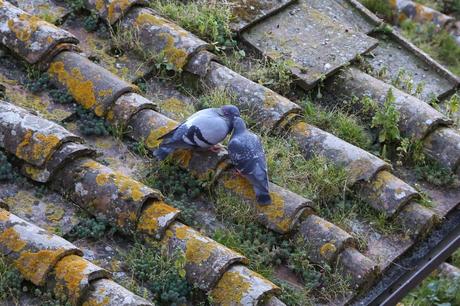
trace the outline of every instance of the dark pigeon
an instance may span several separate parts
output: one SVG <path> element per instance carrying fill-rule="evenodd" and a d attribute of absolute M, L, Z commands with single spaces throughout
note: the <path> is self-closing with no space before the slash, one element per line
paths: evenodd
<path fill-rule="evenodd" d="M 168 155 L 177 149 L 191 149 L 198 150 L 211 149 L 220 142 L 225 139 L 228 134 L 232 131 L 234 118 L 241 116 L 238 108 L 232 105 L 226 105 L 219 108 L 210 108 L 199 111 L 192 115 L 174 129 L 158 139 L 163 140 L 158 149 L 153 152 L 154 156 L 163 161 Z"/>
<path fill-rule="evenodd" d="M 272 203 L 269 191 L 269 184 L 266 159 L 262 144 L 258 136 L 246 129 L 246 126 L 244 122 L 241 118 L 235 118 L 234 123 L 234 130 L 228 145 L 229 156 L 233 164 L 240 174 L 249 180 L 252 185 L 256 195 L 257 202 L 261 205 L 268 205 Z"/>

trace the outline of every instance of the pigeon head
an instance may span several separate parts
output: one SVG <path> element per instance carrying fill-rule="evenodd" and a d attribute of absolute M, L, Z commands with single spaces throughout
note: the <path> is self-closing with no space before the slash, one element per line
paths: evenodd
<path fill-rule="evenodd" d="M 233 122 L 234 134 L 238 134 L 244 132 L 246 129 L 246 125 L 243 119 L 239 117 L 236 117 Z"/>
<path fill-rule="evenodd" d="M 225 105 L 220 108 L 220 109 L 224 117 L 226 117 L 230 119 L 233 119 L 237 117 L 240 117 L 240 112 L 238 108 L 236 106 L 232 105 Z"/>

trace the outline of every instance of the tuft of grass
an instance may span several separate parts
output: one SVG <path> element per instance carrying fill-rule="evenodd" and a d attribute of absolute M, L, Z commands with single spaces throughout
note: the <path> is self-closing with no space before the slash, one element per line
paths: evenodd
<path fill-rule="evenodd" d="M 319 205 L 333 201 L 341 197 L 346 188 L 347 174 L 345 169 L 334 165 L 323 158 L 319 157 L 314 157 L 310 159 L 306 159 L 297 143 L 292 140 L 281 137 L 270 137 L 263 135 L 262 140 L 265 150 L 270 179 L 275 183 L 314 201 Z"/>
<path fill-rule="evenodd" d="M 460 74 L 460 45 L 458 45 L 453 37 L 445 30 L 437 28 L 433 23 L 419 24 L 416 23 L 411 20 L 404 20 L 401 24 L 402 33 L 418 47 L 449 68 L 454 74 Z"/>
<path fill-rule="evenodd" d="M 156 296 L 156 302 L 160 305 L 185 305 L 193 290 L 185 279 L 185 258 L 183 253 L 177 253 L 172 256 L 166 256 L 166 251 L 159 242 L 153 242 L 147 247 L 137 242 L 124 256 L 124 261 L 127 268 L 137 280 L 141 282 L 143 286 L 150 290 Z"/>
<path fill-rule="evenodd" d="M 236 42 L 233 38 L 232 32 L 229 25 L 232 17 L 232 11 L 230 5 L 223 1 L 209 1 L 201 0 L 193 1 L 165 0 L 155 0 L 150 2 L 150 6 L 162 15 L 176 22 L 185 29 L 195 34 L 199 37 L 213 44 L 217 51 L 223 50 L 230 47 L 231 48 L 236 46 Z"/>
<path fill-rule="evenodd" d="M 18 297 L 21 292 L 21 286 L 23 279 L 20 272 L 10 264 L 4 256 L 0 254 L 0 301 L 3 301 L 7 299 L 12 299 L 13 301 L 17 301 Z"/>
<path fill-rule="evenodd" d="M 370 10 L 386 20 L 391 21 L 393 18 L 393 12 L 389 3 L 389 1 L 373 0 L 361 0 L 361 3 L 365 6 Z"/>
<path fill-rule="evenodd" d="M 369 150 L 372 142 L 372 138 L 365 128 L 353 114 L 344 112 L 338 109 L 328 110 L 319 106 L 316 106 L 309 101 L 305 101 L 305 119 L 307 122 L 333 134 L 338 137 L 348 142 L 366 150 Z"/>

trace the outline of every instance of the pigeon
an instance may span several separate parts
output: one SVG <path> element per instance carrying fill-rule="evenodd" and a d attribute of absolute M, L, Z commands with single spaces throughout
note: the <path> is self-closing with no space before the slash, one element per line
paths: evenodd
<path fill-rule="evenodd" d="M 261 141 L 259 137 L 247 129 L 244 121 L 240 118 L 235 118 L 234 123 L 234 130 L 229 142 L 228 147 L 229 156 L 233 165 L 235 166 L 236 170 L 252 184 L 258 204 L 263 206 L 272 204 L 271 197 L 269 191 L 269 183 L 267 169 L 267 165 L 265 155 Z"/>
<path fill-rule="evenodd" d="M 215 150 L 217 144 L 226 138 L 229 133 L 233 130 L 233 122 L 235 118 L 240 116 L 239 110 L 236 106 L 230 105 L 225 105 L 219 108 L 212 108 L 204 109 L 195 113 L 188 118 L 174 129 L 157 139 L 163 140 L 159 147 L 152 153 L 158 160 L 164 160 L 167 156 L 177 149 L 188 149 L 201 150 L 208 149 Z"/>

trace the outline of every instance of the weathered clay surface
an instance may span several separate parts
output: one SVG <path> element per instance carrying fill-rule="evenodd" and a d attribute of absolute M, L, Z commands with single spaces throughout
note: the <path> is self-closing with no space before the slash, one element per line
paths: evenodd
<path fill-rule="evenodd" d="M 455 21 L 455 18 L 448 16 L 437 11 L 424 5 L 408 0 L 400 0 L 398 1 L 389 1 L 391 8 L 396 12 L 395 19 L 400 22 L 404 21 L 406 19 L 411 19 L 417 22 L 424 23 L 429 22 L 433 23 L 439 27 L 446 27 L 448 23 L 451 23 Z"/>
<path fill-rule="evenodd" d="M 210 71 L 204 81 L 210 88 L 216 88 L 228 91 L 228 93 L 236 99 L 235 103 L 240 109 L 245 110 L 252 114 L 255 120 L 261 124 L 265 128 L 269 130 L 273 129 L 278 124 L 287 116 L 292 113 L 300 113 L 300 107 L 286 98 L 261 85 L 249 80 L 228 68 L 216 62 L 212 62 Z"/>
<path fill-rule="evenodd" d="M 191 57 L 186 67 L 185 68 L 186 71 L 194 74 L 200 77 L 205 77 L 208 73 L 211 68 L 211 65 L 212 61 L 216 61 L 217 60 L 217 56 L 210 52 L 205 50 L 206 51 L 203 51 L 199 52 Z"/>
<path fill-rule="evenodd" d="M 460 174 L 460 131 L 450 128 L 442 128 L 444 129 L 439 129 L 430 134 L 424 141 L 424 151 L 431 157 L 437 160 L 446 167 L 451 169 L 458 174 Z"/>
<path fill-rule="evenodd" d="M 15 265 L 21 273 L 23 277 L 36 285 L 43 285 L 48 275 L 59 260 L 68 255 L 82 255 L 82 252 L 71 243 L 55 235 L 47 233 L 34 225 L 23 220 L 1 208 L 0 213 L 0 252 L 12 259 Z"/>
<path fill-rule="evenodd" d="M 193 284 L 203 290 L 208 291 L 212 289 L 221 278 L 230 266 L 235 263 L 246 263 L 247 259 L 242 255 L 233 251 L 218 243 L 202 235 L 198 232 L 187 226 L 178 222 L 174 222 L 166 232 L 163 242 L 167 245 L 169 254 L 173 254 L 180 249 L 185 255 L 185 267 L 187 279 Z"/>
<path fill-rule="evenodd" d="M 142 96 L 136 93 L 129 93 L 123 95 L 116 100 L 112 108 L 108 112 L 106 118 L 112 125 L 125 129 L 127 125 L 135 114 L 145 109 L 150 109 L 154 110 L 158 107 L 153 103 Z"/>
<path fill-rule="evenodd" d="M 117 98 L 125 93 L 137 91 L 137 87 L 122 80 L 107 70 L 95 64 L 85 57 L 75 52 L 62 52 L 54 58 L 49 67 L 48 72 L 56 86 L 66 89 L 72 95 L 76 101 L 86 109 L 92 109 L 96 115 L 101 117 L 105 116 Z"/>
<path fill-rule="evenodd" d="M 214 304 L 220 306 L 230 306 L 259 305 L 260 302 L 271 295 L 275 295 L 279 293 L 279 288 L 275 285 L 256 273 L 241 265 L 233 265 L 222 277 L 212 291 L 211 294 Z"/>
<path fill-rule="evenodd" d="M 379 272 L 379 268 L 373 261 L 366 257 L 354 248 L 346 248 L 338 257 L 338 269 L 343 273 L 348 276 L 352 278 L 352 284 L 356 289 L 360 288 L 361 289 L 369 288 L 373 283 Z"/>
<path fill-rule="evenodd" d="M 29 14 L 6 1 L 0 2 L 0 39 L 1 43 L 19 55 L 30 64 L 34 64 L 44 60 L 52 55 L 58 45 L 67 43 L 72 44 L 78 43 L 78 40 L 72 35 L 64 30 L 60 29 L 49 23 Z"/>
<path fill-rule="evenodd" d="M 409 230 L 409 234 L 413 237 L 419 239 L 424 237 L 433 227 L 439 223 L 440 217 L 432 210 L 417 203 L 409 203 L 399 214 L 394 222 L 400 222 Z"/>
<path fill-rule="evenodd" d="M 332 19 L 344 25 L 346 25 L 354 31 L 360 31 L 358 32 L 368 33 L 372 31 L 381 21 L 376 18 L 365 18 L 368 17 L 361 13 L 361 11 L 356 8 L 354 1 L 342 0 L 305 0 L 304 2 L 308 5 L 324 14 L 328 16 Z"/>
<path fill-rule="evenodd" d="M 40 195 L 34 190 L 33 186 L 25 185 L 18 181 L 8 183 L 0 182 L 0 199 L 4 201 L 5 207 L 0 208 L 7 208 L 12 213 L 21 218 L 53 233 L 58 232 L 64 234 L 68 233 L 78 222 L 76 215 L 77 208 L 58 194 L 49 190 L 43 190 Z"/>
<path fill-rule="evenodd" d="M 312 202 L 290 191 L 271 183 L 269 185 L 270 195 L 272 199 L 272 204 L 267 206 L 257 204 L 254 191 L 252 185 L 243 177 L 237 174 L 235 170 L 231 169 L 223 173 L 219 180 L 219 184 L 226 189 L 248 201 L 249 205 L 253 205 L 259 221 L 270 229 L 283 234 L 290 232 L 298 222 L 301 215 L 306 209 L 313 206 Z"/>
<path fill-rule="evenodd" d="M 311 88 L 324 77 L 329 75 L 348 63 L 356 57 L 374 48 L 377 44 L 376 40 L 360 32 L 345 31 L 341 25 L 319 11 L 307 6 L 303 0 L 301 3 L 290 6 L 274 16 L 253 26 L 242 34 L 245 41 L 265 55 L 274 60 L 289 60 L 292 64 L 292 71 L 300 80 L 300 84 L 307 89 Z"/>
<path fill-rule="evenodd" d="M 291 135 L 299 144 L 304 153 L 306 158 L 311 158 L 315 156 L 322 156 L 336 164 L 342 166 L 347 170 L 348 176 L 348 183 L 352 185 L 359 181 L 370 181 L 380 170 L 389 170 L 391 166 L 379 158 L 371 154 L 340 139 L 329 133 L 303 122 L 299 122 L 291 128 Z"/>
<path fill-rule="evenodd" d="M 98 279 L 111 277 L 110 273 L 79 256 L 73 255 L 65 257 L 58 262 L 54 268 L 48 281 L 47 286 L 58 296 L 67 296 L 70 302 L 74 305 L 80 305 L 82 299 L 90 289 L 91 282 Z"/>
<path fill-rule="evenodd" d="M 53 103 L 49 93 L 45 92 L 37 93 L 33 93 L 21 84 L 21 80 L 27 80 L 27 73 L 22 62 L 17 57 L 13 56 L 12 52 L 5 49 L 0 49 L 0 83 L 4 88 L 4 98 L 6 101 L 14 104 L 36 114 L 42 118 L 54 121 L 62 121 L 72 115 L 73 111 L 71 105 L 65 104 Z"/>
<path fill-rule="evenodd" d="M 372 181 L 361 184 L 360 195 L 365 198 L 368 203 L 374 208 L 379 211 L 384 212 L 387 216 L 391 216 L 398 212 L 402 207 L 410 201 L 418 196 L 418 192 L 412 187 L 403 181 L 387 171 L 380 171 Z"/>
<path fill-rule="evenodd" d="M 91 291 L 85 299 L 83 303 L 84 306 L 89 305 L 119 306 L 153 306 L 153 304 L 129 291 L 123 287 L 114 282 L 110 280 L 105 279 L 101 279 L 92 283 L 93 287 Z"/>
<path fill-rule="evenodd" d="M 414 84 L 414 90 L 420 84 L 424 84 L 421 94 L 422 101 L 429 102 L 433 96 L 438 97 L 442 97 L 453 92 L 459 83 L 452 74 L 440 65 L 432 60 L 429 56 L 409 42 L 397 33 L 395 32 L 385 35 L 376 33 L 372 35 L 379 40 L 379 44 L 377 48 L 373 50 L 373 57 L 365 57 L 376 73 L 386 70 L 384 74 L 380 73 L 381 79 L 388 83 L 395 79 L 401 71 L 405 72 L 407 76 L 411 78 Z"/>
<path fill-rule="evenodd" d="M 37 116 L 32 115 L 23 109 L 6 102 L 0 101 L 0 147 L 2 147 L 8 152 L 23 160 L 31 165 L 39 167 L 43 167 L 59 147 L 66 142 L 82 142 L 80 138 L 72 134 L 57 124 L 43 119 Z"/>
<path fill-rule="evenodd" d="M 313 262 L 318 263 L 326 263 L 331 264 L 344 249 L 348 247 L 352 247 L 355 243 L 353 237 L 343 230 L 335 225 L 315 215 L 309 215 L 306 219 L 300 226 L 300 231 L 299 233 L 309 247 L 308 252 L 309 259 Z"/>
<path fill-rule="evenodd" d="M 27 164 L 23 164 L 21 168 L 22 173 L 26 176 L 37 182 L 45 183 L 49 181 L 58 170 L 64 167 L 68 162 L 84 157 L 91 157 L 96 155 L 95 151 L 81 144 L 70 142 L 68 143 L 64 143 L 52 156 L 45 164 L 43 168 L 35 167 L 31 165 Z"/>
<path fill-rule="evenodd" d="M 115 226 L 126 232 L 130 233 L 136 231 L 136 225 L 141 213 L 143 207 L 147 200 L 151 199 L 156 200 L 161 200 L 163 196 L 157 191 L 152 189 L 133 179 L 111 169 L 91 159 L 81 159 L 71 164 L 57 173 L 52 182 L 53 187 L 61 192 L 66 192 L 71 199 L 81 207 L 85 209 L 94 215 L 99 219 L 106 220 Z M 160 237 L 164 228 L 158 228 Z"/>
<path fill-rule="evenodd" d="M 430 132 L 441 126 L 450 124 L 451 120 L 424 102 L 408 94 L 401 91 L 393 86 L 383 82 L 355 68 L 349 68 L 340 73 L 331 86 L 335 86 L 334 90 L 350 97 L 355 96 L 359 98 L 369 97 L 373 99 L 382 106 L 385 102 L 389 91 L 393 92 L 395 108 L 399 111 L 400 115 L 399 127 L 402 134 L 405 136 L 420 140 L 427 136 Z"/>
<path fill-rule="evenodd" d="M 121 50 L 111 48 L 113 45 L 110 32 L 114 30 L 107 25 L 101 24 L 98 31 L 88 32 L 84 27 L 85 18 L 80 17 L 78 18 L 68 18 L 61 27 L 71 33 L 80 40 L 79 47 L 86 56 L 96 62 L 101 66 L 127 82 L 133 82 L 138 79 L 143 77 L 153 70 L 153 65 L 146 64 L 131 50 L 126 50 L 120 54 L 115 52 L 121 52 Z"/>
<path fill-rule="evenodd" d="M 150 200 L 145 203 L 145 208 L 141 214 L 139 221 L 137 225 L 137 232 L 144 236 L 146 238 L 153 238 L 158 240 L 162 238 L 164 233 L 171 223 L 176 220 L 180 212 L 180 211 L 172 207 L 166 203 L 160 200 Z"/>
<path fill-rule="evenodd" d="M 144 0 L 85 0 L 86 8 L 89 10 L 95 11 L 104 19 L 110 24 L 113 25 L 135 5 L 148 5 L 148 1 Z"/>
<path fill-rule="evenodd" d="M 231 25 L 233 31 L 240 32 L 261 20 L 279 11 L 290 4 L 298 1 L 296 0 L 260 0 L 256 1 L 238 0 L 230 0 L 229 2 L 231 5 L 233 11 L 233 15 L 234 19 Z"/>
<path fill-rule="evenodd" d="M 152 56 L 159 56 L 164 57 L 168 63 L 172 64 L 174 69 L 181 70 L 186 66 L 191 56 L 200 51 L 208 48 L 208 44 L 187 31 L 160 16 L 150 9 L 144 8 L 133 8 L 120 23 L 120 31 L 134 31 L 138 34 L 139 42 L 146 51 Z"/>
<path fill-rule="evenodd" d="M 55 0 L 14 0 L 15 5 L 19 8 L 25 11 L 30 14 L 38 17 L 51 23 L 55 24 L 56 22 L 61 20 L 69 14 L 70 10 L 62 5 L 62 4 Z"/>

